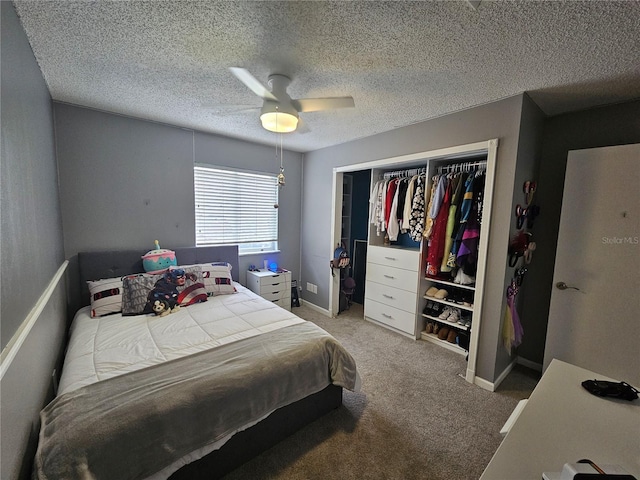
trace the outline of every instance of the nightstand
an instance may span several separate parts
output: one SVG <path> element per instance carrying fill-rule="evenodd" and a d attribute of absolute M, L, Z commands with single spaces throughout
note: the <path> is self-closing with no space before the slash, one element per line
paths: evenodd
<path fill-rule="evenodd" d="M 287 310 L 291 311 L 291 271 L 285 271 L 276 273 L 268 270 L 262 269 L 258 271 L 247 271 L 247 287 L 253 292 Z"/>

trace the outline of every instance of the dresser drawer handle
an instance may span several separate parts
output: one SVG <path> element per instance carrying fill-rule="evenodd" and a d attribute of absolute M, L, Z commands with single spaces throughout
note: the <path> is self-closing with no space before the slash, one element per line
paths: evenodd
<path fill-rule="evenodd" d="M 385 313 L 382 313 L 383 316 L 390 319 L 394 318 L 392 316 Z"/>
<path fill-rule="evenodd" d="M 395 277 L 390 275 L 384 274 L 384 277 L 387 278 L 391 279 L 395 279 Z"/>
<path fill-rule="evenodd" d="M 395 257 L 391 257 L 385 256 L 384 258 L 388 260 L 395 261 L 396 261 L 396 258 Z"/>
<path fill-rule="evenodd" d="M 394 297 L 390 295 L 386 294 L 383 294 L 383 297 L 390 299 L 394 299 Z"/>

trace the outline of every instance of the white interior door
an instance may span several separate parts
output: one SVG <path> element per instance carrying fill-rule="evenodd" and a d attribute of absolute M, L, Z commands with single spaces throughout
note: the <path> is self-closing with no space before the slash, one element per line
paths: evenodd
<path fill-rule="evenodd" d="M 640 387 L 640 144 L 574 151 L 569 152 L 567 165 L 555 266 L 544 359 L 545 371 L 553 357 Z"/>

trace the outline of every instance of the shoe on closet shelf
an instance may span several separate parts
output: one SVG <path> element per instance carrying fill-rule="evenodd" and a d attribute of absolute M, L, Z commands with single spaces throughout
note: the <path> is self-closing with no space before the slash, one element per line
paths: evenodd
<path fill-rule="evenodd" d="M 453 281 L 455 283 L 463 285 L 470 285 L 475 283 L 475 277 L 465 274 L 462 270 L 462 268 L 459 268 Z"/>
<path fill-rule="evenodd" d="M 446 340 L 449 334 L 450 330 L 448 327 L 444 326 L 440 328 L 438 333 L 437 335 L 440 340 Z"/>
<path fill-rule="evenodd" d="M 433 306 L 433 302 L 432 301 L 428 301 L 423 310 L 423 314 L 428 315 L 432 315 Z"/>
<path fill-rule="evenodd" d="M 439 316 L 442 310 L 443 306 L 442 304 L 436 302 L 432 302 L 432 307 L 429 314 L 428 315 L 435 317 Z"/>
<path fill-rule="evenodd" d="M 433 286 L 426 290 L 425 296 L 430 297 L 434 297 L 438 291 L 439 290 L 437 287 Z"/>
<path fill-rule="evenodd" d="M 465 315 L 463 316 L 461 315 L 459 320 L 456 322 L 460 325 L 466 327 L 470 327 L 471 325 L 471 316 L 469 315 Z"/>
<path fill-rule="evenodd" d="M 425 331 L 428 335 L 429 334 L 433 333 L 433 329 L 434 325 L 432 322 L 428 322 L 426 325 Z"/>
<path fill-rule="evenodd" d="M 453 344 L 457 343 L 457 332 L 453 329 L 451 329 L 448 334 L 446 339 L 449 343 L 453 343 Z"/>
<path fill-rule="evenodd" d="M 437 299 L 443 300 L 447 298 L 449 294 L 448 294 L 447 290 L 443 289 L 440 289 L 435 293 L 434 297 Z"/>
<path fill-rule="evenodd" d="M 461 311 L 459 309 L 455 308 L 450 308 L 450 313 L 446 320 L 452 323 L 457 323 L 460 319 L 461 315 Z"/>
<path fill-rule="evenodd" d="M 434 322 L 433 325 L 432 333 L 436 335 L 438 334 L 441 327 L 440 326 L 438 323 Z"/>
<path fill-rule="evenodd" d="M 450 307 L 446 306 L 438 316 L 439 319 L 444 320 L 445 320 L 450 316 L 451 312 L 452 309 Z"/>

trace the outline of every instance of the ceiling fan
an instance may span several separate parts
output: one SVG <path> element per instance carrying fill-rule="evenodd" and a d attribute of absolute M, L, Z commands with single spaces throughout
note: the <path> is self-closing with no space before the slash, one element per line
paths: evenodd
<path fill-rule="evenodd" d="M 286 90 L 291 78 L 280 74 L 273 74 L 269 76 L 268 83 L 270 90 L 245 69 L 237 67 L 230 67 L 230 71 L 253 92 L 264 100 L 260 117 L 263 128 L 270 131 L 280 133 L 294 132 L 298 126 L 299 118 L 298 112 L 308 112 L 356 107 L 352 97 L 336 97 L 291 99 Z"/>

